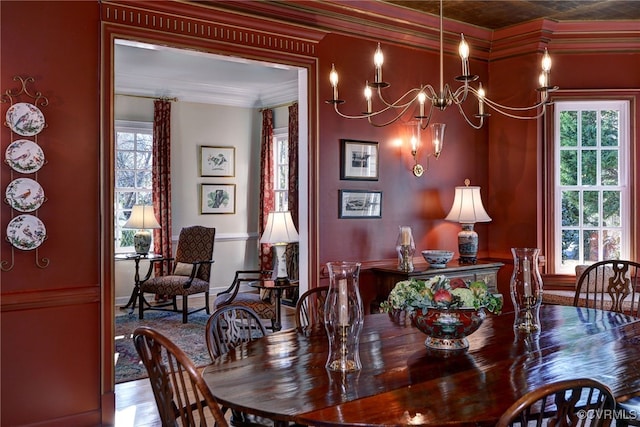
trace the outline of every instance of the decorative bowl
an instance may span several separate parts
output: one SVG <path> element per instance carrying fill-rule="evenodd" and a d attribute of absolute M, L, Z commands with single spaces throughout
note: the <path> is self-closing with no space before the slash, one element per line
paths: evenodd
<path fill-rule="evenodd" d="M 476 309 L 472 308 L 442 309 L 430 308 L 426 310 L 418 309 L 411 314 L 411 320 L 414 326 L 426 335 L 425 345 L 427 348 L 439 350 L 466 350 L 470 344 L 466 338 L 478 329 L 481 325 L 486 316 L 483 308 Z"/>
<path fill-rule="evenodd" d="M 447 263 L 453 258 L 454 252 L 450 251 L 442 250 L 423 250 L 422 254 L 425 260 L 429 263 L 431 268 L 445 268 Z"/>

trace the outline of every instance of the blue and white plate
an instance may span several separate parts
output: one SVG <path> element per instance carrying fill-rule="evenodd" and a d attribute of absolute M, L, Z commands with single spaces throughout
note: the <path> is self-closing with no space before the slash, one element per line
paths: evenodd
<path fill-rule="evenodd" d="M 9 166 L 16 171 L 24 174 L 28 174 L 36 172 L 44 165 L 45 159 L 43 151 L 39 145 L 34 141 L 23 139 L 19 139 L 10 144 L 7 148 L 5 154 L 6 161 Z"/>
<path fill-rule="evenodd" d="M 22 136 L 33 136 L 39 134 L 45 126 L 45 121 L 43 113 L 35 105 L 28 103 L 16 103 L 7 110 L 6 117 L 6 122 L 12 131 Z"/>
<path fill-rule="evenodd" d="M 6 193 L 6 199 L 13 209 L 15 209 L 21 212 L 31 212 L 37 210 L 45 200 L 44 191 L 38 182 L 29 178 L 19 178 L 14 180 L 7 186 Z"/>
<path fill-rule="evenodd" d="M 23 250 L 33 250 L 42 244 L 46 237 L 46 228 L 40 219 L 32 215 L 24 214 L 25 215 L 20 215 L 12 219 L 7 226 L 7 238 L 12 245 L 17 248 Z"/>

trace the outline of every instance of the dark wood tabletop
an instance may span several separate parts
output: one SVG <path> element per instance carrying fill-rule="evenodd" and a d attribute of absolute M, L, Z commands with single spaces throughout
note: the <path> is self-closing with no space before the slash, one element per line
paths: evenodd
<path fill-rule="evenodd" d="M 360 353 L 363 369 L 354 375 L 328 372 L 324 366 L 327 355 L 327 340 L 323 324 L 305 331 L 285 330 L 237 348 L 204 369 L 204 376 L 215 397 L 226 406 L 285 422 L 295 422 L 317 426 L 358 425 L 493 425 L 506 408 L 523 394 L 544 384 L 559 380 L 583 377 L 594 378 L 608 385 L 619 401 L 640 393 L 640 320 L 617 313 L 566 306 L 543 306 L 541 310 L 541 333 L 537 336 L 515 337 L 512 327 L 514 314 L 488 315 L 480 329 L 469 337 L 470 346 L 467 352 L 452 354 L 434 352 L 424 346 L 425 335 L 412 326 L 393 323 L 387 314 L 366 315 L 360 346 Z"/>

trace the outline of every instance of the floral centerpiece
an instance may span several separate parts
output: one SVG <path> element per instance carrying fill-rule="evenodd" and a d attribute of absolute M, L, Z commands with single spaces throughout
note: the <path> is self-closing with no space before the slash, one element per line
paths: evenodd
<path fill-rule="evenodd" d="M 487 285 L 484 281 L 465 281 L 458 278 L 450 279 L 442 275 L 437 275 L 426 280 L 418 280 L 414 279 L 398 282 L 390 293 L 387 300 L 381 304 L 381 309 L 391 315 L 400 311 L 405 311 L 410 317 L 413 324 L 428 336 L 425 345 L 430 348 L 442 350 L 456 350 L 465 349 L 469 346 L 466 337 L 479 328 L 485 317 L 485 310 L 496 314 L 501 311 L 503 303 L 502 295 L 489 292 Z"/>

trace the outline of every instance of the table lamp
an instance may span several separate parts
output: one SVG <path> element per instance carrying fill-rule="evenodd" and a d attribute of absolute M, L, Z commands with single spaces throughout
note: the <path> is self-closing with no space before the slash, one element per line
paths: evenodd
<path fill-rule="evenodd" d="M 130 217 L 123 226 L 123 228 L 132 229 L 139 229 L 134 235 L 134 245 L 136 253 L 143 255 L 147 255 L 148 254 L 151 242 L 151 233 L 148 229 L 156 229 L 161 227 L 154 214 L 153 206 L 141 205 L 134 205 L 132 208 Z"/>
<path fill-rule="evenodd" d="M 460 222 L 462 229 L 458 235 L 459 257 L 459 264 L 476 264 L 477 260 L 478 240 L 478 236 L 473 227 L 476 222 L 488 222 L 492 220 L 488 215 L 483 206 L 479 186 L 470 186 L 470 179 L 465 179 L 465 186 L 457 186 L 455 189 L 454 201 L 450 211 L 445 219 L 449 221 Z"/>
<path fill-rule="evenodd" d="M 259 243 L 268 243 L 273 245 L 275 249 L 275 257 L 274 261 L 277 274 L 276 281 L 288 281 L 288 277 L 286 263 L 286 247 L 288 243 L 299 242 L 299 236 L 295 228 L 290 211 L 283 212 L 269 212 L 267 220 L 267 224 Z"/>

